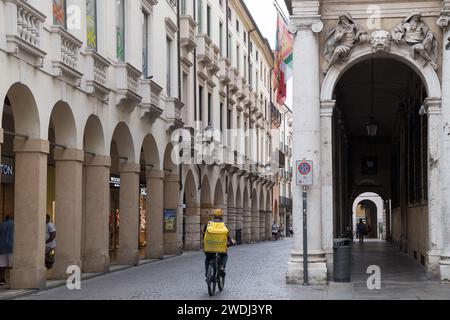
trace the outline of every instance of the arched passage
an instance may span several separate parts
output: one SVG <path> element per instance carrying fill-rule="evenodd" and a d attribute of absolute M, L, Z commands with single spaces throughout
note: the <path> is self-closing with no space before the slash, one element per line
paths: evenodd
<path fill-rule="evenodd" d="M 265 214 L 266 218 L 265 223 L 265 234 L 266 240 L 270 240 L 271 238 L 271 227 L 274 220 L 273 218 L 272 201 L 272 194 L 270 191 L 270 187 L 269 189 L 266 193 L 266 209 Z"/>
<path fill-rule="evenodd" d="M 388 208 L 385 207 L 385 202 L 382 197 L 375 193 L 371 192 L 364 192 L 356 197 L 353 202 L 352 208 L 353 216 L 352 223 L 353 221 L 353 225 L 354 235 L 356 230 L 356 226 L 360 219 L 364 219 L 362 220 L 369 225 L 372 232 L 368 237 L 386 239 L 386 234 L 388 215 Z"/>
<path fill-rule="evenodd" d="M 10 169 L 2 172 L 1 183 L 2 218 L 8 215 L 14 218 L 14 259 L 11 272 L 8 281 L 12 289 L 20 289 L 43 288 L 45 284 L 46 276 L 44 264 L 45 248 L 45 227 L 47 184 L 47 159 L 49 151 L 48 141 L 41 140 L 40 131 L 40 121 L 34 96 L 28 87 L 20 83 L 16 83 L 10 87 L 3 102 L 2 123 L 3 134 L 2 155 L 2 164 Z"/>
<path fill-rule="evenodd" d="M 259 188 L 259 215 L 259 241 L 265 241 L 266 239 L 265 229 L 266 227 L 266 217 L 264 193 L 263 189 L 260 185 Z"/>
<path fill-rule="evenodd" d="M 76 265 L 81 267 L 81 241 L 82 219 L 82 179 L 83 173 L 84 151 L 77 148 L 77 130 L 74 117 L 70 105 L 60 100 L 55 105 L 51 114 L 49 123 L 48 136 L 50 144 L 50 153 L 48 158 L 47 201 L 47 211 L 50 221 L 54 222 L 58 236 L 57 246 L 55 252 L 55 262 L 52 272 L 53 279 L 66 279 L 67 266 Z M 54 243 L 46 246 L 46 252 L 50 252 L 54 247 Z"/>
<path fill-rule="evenodd" d="M 248 189 L 247 185 L 246 187 L 245 185 L 242 202 L 243 200 L 243 232 L 242 234 L 243 238 L 242 238 L 244 243 L 249 243 L 251 240 L 251 227 L 252 221 L 251 214 L 251 210 L 249 202 L 250 202 Z"/>
<path fill-rule="evenodd" d="M 330 104 L 324 100 L 335 100 L 331 124 L 322 122 L 322 132 L 332 132 L 333 150 L 333 165 L 329 168 L 322 168 L 324 176 L 328 174 L 327 170 L 333 171 L 334 181 L 333 200 L 329 199 L 334 209 L 334 237 L 340 237 L 353 225 L 351 197 L 364 191 L 376 192 L 392 203 L 392 234 L 387 236 L 397 243 L 403 252 L 417 252 L 425 256 L 429 248 L 428 231 L 429 214 L 434 214 L 435 209 L 429 206 L 428 199 L 429 189 L 434 187 L 428 184 L 428 159 L 430 147 L 429 142 L 436 143 L 429 135 L 430 118 L 424 112 L 435 98 L 440 98 L 440 88 L 436 74 L 431 67 L 418 67 L 417 62 L 408 55 L 404 55 L 401 49 L 395 49 L 389 56 L 364 53 L 364 48 L 359 48 L 348 63 L 338 65 L 326 76 L 322 89 L 323 107 Z"/>
<path fill-rule="evenodd" d="M 83 145 L 85 156 L 83 178 L 83 210 L 82 231 L 83 237 L 82 247 L 83 271 L 89 273 L 100 273 L 109 271 L 110 263 L 109 248 L 115 249 L 113 244 L 117 238 L 118 227 L 116 224 L 118 216 L 113 213 L 110 200 L 111 194 L 118 187 L 117 180 L 110 184 L 110 176 L 111 158 L 107 155 L 105 141 L 105 133 L 100 119 L 95 115 L 90 115 L 87 120 L 84 128 Z"/>
<path fill-rule="evenodd" d="M 164 176 L 164 253 L 168 255 L 176 255 L 181 248 L 182 235 L 178 239 L 178 234 L 177 230 L 181 228 L 182 224 L 182 214 L 178 205 L 179 201 L 179 178 L 178 169 L 175 163 L 178 163 L 176 151 L 170 142 L 166 147 L 164 155 L 164 163 L 163 163 L 165 175 Z"/>
<path fill-rule="evenodd" d="M 200 248 L 201 227 L 200 220 L 201 215 L 200 210 L 200 205 L 198 195 L 198 189 L 196 181 L 193 174 L 192 170 L 189 170 L 186 177 L 184 185 L 184 202 L 183 229 L 183 236 L 184 250 L 188 251 L 192 251 L 199 250 Z"/>
<path fill-rule="evenodd" d="M 112 256 L 113 262 L 123 265 L 137 265 L 139 258 L 139 182 L 140 165 L 136 163 L 134 149 L 134 144 L 130 130 L 124 122 L 120 122 L 116 127 L 113 134 L 110 148 L 111 160 L 111 192 L 110 215 L 115 224 L 116 236 L 111 243 L 111 249 L 113 254 L 117 249 L 117 254 Z"/>
<path fill-rule="evenodd" d="M 236 194 L 236 200 L 235 205 L 236 203 L 236 239 L 238 244 L 241 244 L 243 240 L 244 217 L 243 205 L 241 187 L 240 189 L 240 184 L 238 183 Z"/>
<path fill-rule="evenodd" d="M 163 220 L 163 187 L 164 171 L 161 169 L 158 146 L 154 137 L 149 133 L 144 139 L 142 144 L 140 158 L 140 173 L 139 177 L 140 197 L 139 202 L 140 206 L 139 223 L 140 227 L 139 232 L 139 239 L 140 257 L 150 259 L 160 259 L 164 257 Z"/>
<path fill-rule="evenodd" d="M 252 193 L 251 202 L 251 242 L 258 242 L 259 240 L 259 233 L 260 229 L 259 220 L 259 206 L 258 195 L 256 189 L 253 189 Z"/>
<path fill-rule="evenodd" d="M 232 182 L 230 180 L 227 190 L 227 224 L 232 238 L 235 239 L 236 235 L 236 206 L 235 199 Z"/>

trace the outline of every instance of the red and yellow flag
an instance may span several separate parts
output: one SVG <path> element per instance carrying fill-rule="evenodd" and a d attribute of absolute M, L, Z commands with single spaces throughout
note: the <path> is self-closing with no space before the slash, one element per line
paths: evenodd
<path fill-rule="evenodd" d="M 292 74 L 293 50 L 293 37 L 288 31 L 283 19 L 278 14 L 277 21 L 277 32 L 275 53 L 273 85 L 277 92 L 277 103 L 284 104 L 286 99 L 286 92 L 287 90 L 286 85 Z"/>

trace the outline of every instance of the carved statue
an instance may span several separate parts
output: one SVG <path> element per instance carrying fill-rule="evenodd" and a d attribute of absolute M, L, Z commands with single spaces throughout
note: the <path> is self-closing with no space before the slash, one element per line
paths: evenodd
<path fill-rule="evenodd" d="M 324 57 L 329 62 L 323 71 L 325 74 L 329 71 L 330 67 L 340 59 L 345 60 L 349 57 L 356 43 L 361 42 L 367 42 L 369 39 L 367 33 L 360 28 L 349 13 L 340 15 L 338 25 L 330 30 L 327 35 L 324 53 Z"/>
<path fill-rule="evenodd" d="M 393 40 L 398 44 L 407 44 L 410 48 L 410 53 L 413 59 L 416 59 L 420 56 L 436 70 L 438 67 L 436 62 L 437 50 L 437 42 L 436 38 L 427 25 L 422 21 L 422 17 L 420 13 L 416 12 L 407 17 L 391 32 Z"/>
<path fill-rule="evenodd" d="M 391 42 L 392 38 L 391 33 L 388 32 L 383 30 L 375 30 L 375 31 L 371 33 L 370 40 L 374 52 L 382 51 L 387 52 L 390 50 Z"/>

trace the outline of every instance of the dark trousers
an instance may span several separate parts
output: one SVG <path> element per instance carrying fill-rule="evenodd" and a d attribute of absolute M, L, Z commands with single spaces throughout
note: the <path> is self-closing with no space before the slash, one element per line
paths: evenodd
<path fill-rule="evenodd" d="M 214 253 L 205 253 L 205 276 L 207 273 L 208 267 L 211 260 L 212 259 L 214 258 L 216 254 Z M 219 269 L 221 265 L 225 269 L 228 258 L 228 254 L 226 253 L 222 254 L 218 254 L 219 263 Z"/>
<path fill-rule="evenodd" d="M 365 233 L 361 232 L 359 234 L 359 242 L 362 243 L 364 242 L 364 234 Z"/>

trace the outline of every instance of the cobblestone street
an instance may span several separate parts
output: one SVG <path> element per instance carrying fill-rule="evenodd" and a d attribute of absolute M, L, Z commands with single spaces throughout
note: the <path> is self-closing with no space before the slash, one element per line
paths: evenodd
<path fill-rule="evenodd" d="M 353 284 L 332 283 L 328 286 L 318 287 L 305 287 L 285 284 L 285 276 L 291 247 L 293 243 L 291 239 L 281 241 L 239 246 L 231 248 L 229 262 L 227 268 L 227 279 L 225 290 L 216 294 L 213 299 L 228 300 L 331 299 L 450 299 L 450 285 L 428 280 L 424 277 L 423 269 L 409 257 L 401 254 L 392 245 L 381 242 L 368 242 L 363 249 L 356 244 L 353 250 Z M 41 292 L 21 299 L 162 299 L 166 300 L 179 299 L 200 300 L 211 299 L 208 295 L 204 277 L 204 261 L 202 252 L 185 253 L 178 257 L 112 273 L 83 281 L 81 290 L 69 291 L 65 286 Z M 382 268 L 382 290 L 369 291 L 365 285 L 367 278 L 363 270 L 368 263 L 379 263 Z"/>

